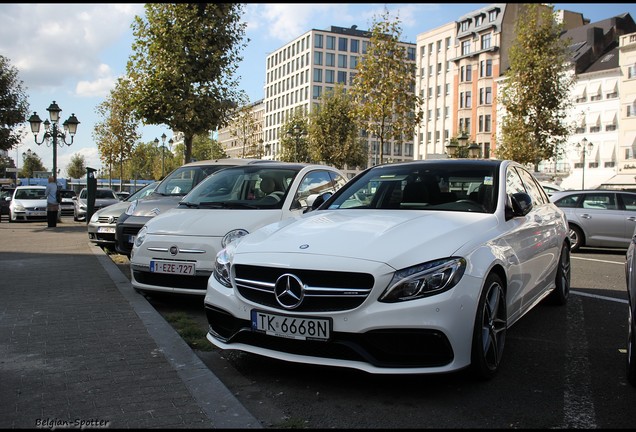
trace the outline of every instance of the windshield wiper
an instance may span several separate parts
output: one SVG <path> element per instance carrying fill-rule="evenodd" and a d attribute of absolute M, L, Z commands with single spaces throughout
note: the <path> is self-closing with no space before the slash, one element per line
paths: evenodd
<path fill-rule="evenodd" d="M 199 208 L 199 204 L 194 203 L 190 202 L 183 202 L 183 201 L 178 204 L 183 205 L 184 205 L 188 207 L 189 208 Z"/>
<path fill-rule="evenodd" d="M 201 207 L 215 208 L 234 209 L 255 209 L 259 207 L 251 205 L 242 203 L 232 202 L 212 201 L 214 202 L 202 202 L 198 205 Z"/>

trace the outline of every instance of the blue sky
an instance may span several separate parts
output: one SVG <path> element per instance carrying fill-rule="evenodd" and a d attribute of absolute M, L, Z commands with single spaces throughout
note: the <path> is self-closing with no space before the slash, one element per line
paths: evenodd
<path fill-rule="evenodd" d="M 66 176 L 65 168 L 73 155 L 78 153 L 84 156 L 88 167 L 100 168 L 101 164 L 93 137 L 94 125 L 100 120 L 94 110 L 108 95 L 118 77 L 124 75 L 133 40 L 131 26 L 135 15 L 144 15 L 144 4 L 41 4 L 17 3 L 0 5 L 0 52 L 19 70 L 19 78 L 24 82 L 31 112 L 36 111 L 43 120 L 48 117 L 47 108 L 54 99 L 62 109 L 61 118 L 65 119 L 73 113 L 81 121 L 73 145 L 58 150 L 58 164 L 62 176 Z M 238 77 L 240 87 L 246 91 L 251 102 L 263 98 L 266 56 L 286 43 L 312 29 L 327 29 L 332 25 L 348 27 L 356 24 L 360 30 L 368 30 L 375 16 L 379 16 L 386 6 L 392 17 L 400 17 L 403 41 L 415 43 L 418 34 L 431 30 L 491 3 L 462 3 L 440 4 L 410 3 L 367 3 L 345 4 L 338 3 L 302 4 L 248 3 L 245 9 L 244 20 L 247 24 L 247 35 L 251 40 L 243 53 L 244 61 L 239 65 Z M 557 3 L 554 7 L 582 13 L 593 22 L 609 18 L 626 12 L 636 19 L 636 3 L 589 4 L 571 3 Z M 52 168 L 52 148 L 35 145 L 29 126 L 25 123 L 25 137 L 21 146 L 9 152 L 9 156 L 22 162 L 21 154 L 30 149 L 40 156 L 46 169 Z M 142 141 L 149 142 L 164 133 L 170 138 L 172 134 L 168 127 L 161 125 L 142 127 Z"/>

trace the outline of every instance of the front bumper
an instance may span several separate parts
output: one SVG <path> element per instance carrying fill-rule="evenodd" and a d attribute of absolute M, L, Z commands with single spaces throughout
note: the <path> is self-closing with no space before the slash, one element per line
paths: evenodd
<path fill-rule="evenodd" d="M 395 270 L 383 264 L 350 259 L 337 258 L 321 264 L 322 268 L 343 272 L 353 269 L 364 274 L 373 274 L 373 287 L 368 297 L 357 306 L 330 310 L 322 303 L 321 308 L 286 310 L 258 297 L 248 300 L 235 290 L 220 285 L 214 276 L 210 277 L 204 303 L 209 326 L 208 340 L 220 349 L 235 349 L 287 361 L 311 364 L 353 368 L 371 373 L 388 374 L 421 374 L 457 371 L 470 365 L 474 322 L 482 279 L 465 274 L 456 286 L 447 291 L 434 296 L 396 303 L 382 303 L 377 300 L 387 286 Z M 331 321 L 331 337 L 328 341 L 301 340 L 275 336 L 253 330 L 251 314 L 253 310 L 290 317 L 326 318 Z M 303 256 L 285 257 L 272 253 L 265 262 L 286 262 L 291 265 L 281 270 L 287 273 L 299 274 L 315 267 L 316 257 Z M 256 263 L 258 258 L 250 257 Z"/>

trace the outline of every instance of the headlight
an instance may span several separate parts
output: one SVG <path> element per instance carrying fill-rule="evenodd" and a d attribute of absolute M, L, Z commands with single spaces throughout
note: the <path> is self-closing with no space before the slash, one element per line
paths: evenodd
<path fill-rule="evenodd" d="M 25 211 L 25 207 L 23 205 L 19 204 L 15 204 L 14 209 L 16 211 Z"/>
<path fill-rule="evenodd" d="M 224 248 L 230 243 L 250 233 L 246 230 L 242 229 L 236 229 L 229 232 L 223 237 L 221 245 Z"/>
<path fill-rule="evenodd" d="M 136 247 L 140 247 L 143 243 L 147 234 L 147 230 L 146 226 L 143 226 L 139 231 L 135 239 L 134 246 Z"/>
<path fill-rule="evenodd" d="M 138 200 L 133 200 L 135 201 L 132 201 L 125 211 L 125 214 L 129 215 L 133 215 L 134 212 L 138 202 Z"/>
<path fill-rule="evenodd" d="M 95 223 L 97 222 L 99 218 L 99 214 L 98 213 L 94 213 L 91 217 L 90 219 L 90 223 Z"/>
<path fill-rule="evenodd" d="M 87 206 L 86 204 L 82 203 L 80 203 L 79 208 L 82 210 L 86 210 Z"/>
<path fill-rule="evenodd" d="M 429 296 L 435 295 L 450 289 L 457 284 L 463 275 L 466 267 L 466 261 L 462 258 L 453 257 L 421 264 L 397 271 L 394 275 L 388 287 L 380 297 L 379 301 L 388 303 L 406 301 L 412 300 Z"/>
<path fill-rule="evenodd" d="M 241 237 L 237 237 L 235 241 L 229 242 L 227 246 L 217 253 L 214 264 L 213 274 L 216 280 L 224 286 L 230 288 L 232 287 L 230 276 L 231 266 L 232 261 L 235 249 L 240 242 Z"/>

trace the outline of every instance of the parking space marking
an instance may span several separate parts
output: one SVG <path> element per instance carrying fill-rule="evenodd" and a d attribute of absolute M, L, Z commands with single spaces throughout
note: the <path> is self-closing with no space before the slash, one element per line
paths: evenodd
<path fill-rule="evenodd" d="M 622 299 L 592 294 L 576 291 L 570 291 L 570 294 L 594 298 L 598 299 L 603 300 L 611 301 L 625 304 L 629 304 L 627 299 Z"/>
<path fill-rule="evenodd" d="M 582 301 L 571 301 L 567 310 L 567 346 L 565 368 L 566 374 L 565 379 L 564 402 L 564 428 L 571 429 L 592 429 L 597 427 L 595 409 L 593 401 L 589 366 L 588 345 L 584 330 Z"/>
<path fill-rule="evenodd" d="M 573 256 L 570 258 L 573 259 L 587 261 L 592 261 L 602 263 L 617 264 L 623 266 L 625 265 L 625 261 L 614 261 L 604 260 L 589 258 L 585 258 Z"/>

